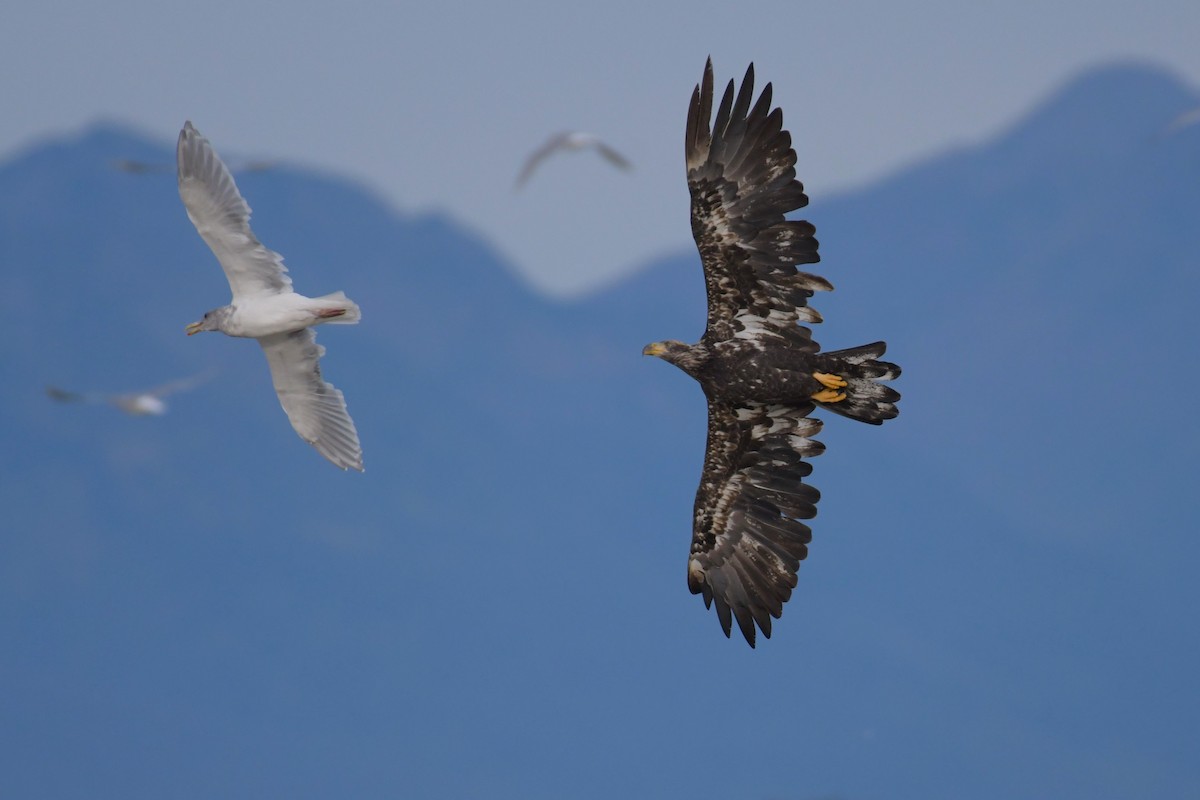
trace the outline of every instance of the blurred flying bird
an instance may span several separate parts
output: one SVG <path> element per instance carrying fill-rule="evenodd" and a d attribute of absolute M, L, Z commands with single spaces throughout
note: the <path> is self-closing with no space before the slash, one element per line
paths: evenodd
<path fill-rule="evenodd" d="M 362 453 L 356 429 L 347 411 L 343 393 L 323 379 L 318 361 L 326 350 L 318 344 L 312 327 L 321 324 L 357 324 L 361 317 L 360 308 L 341 291 L 312 299 L 294 292 L 281 255 L 268 249 L 256 238 L 249 225 L 251 210 L 237 189 L 231 174 L 207 140 L 187 121 L 180 134 L 177 147 L 179 193 L 192 223 L 220 262 L 232 290 L 232 303 L 205 313 L 202 319 L 186 326 L 188 336 L 203 331 L 219 331 L 231 336 L 257 339 L 265 352 L 278 398 L 296 432 L 336 466 L 363 471 Z"/>
<path fill-rule="evenodd" d="M 1178 133 L 1184 129 L 1196 124 L 1200 121 L 1200 106 L 1184 112 L 1178 115 L 1167 125 L 1162 134 L 1163 137 L 1168 137 Z"/>
<path fill-rule="evenodd" d="M 119 171 L 135 175 L 162 173 L 171 171 L 174 167 L 166 162 L 156 163 L 123 158 L 110 159 L 110 164 Z M 275 162 L 267 160 L 251 160 L 233 164 L 229 169 L 232 173 L 250 173 L 267 171 L 275 168 Z"/>
<path fill-rule="evenodd" d="M 561 151 L 578 151 L 590 148 L 594 148 L 608 161 L 619 168 L 627 171 L 632 169 L 631 163 L 623 156 L 593 134 L 577 131 L 565 131 L 553 135 L 528 157 L 516 181 L 515 188 L 521 188 L 541 163 L 552 154 Z"/>
<path fill-rule="evenodd" d="M 66 391 L 50 385 L 46 389 L 47 395 L 57 401 L 67 403 L 77 402 L 90 403 L 105 403 L 113 406 L 128 414 L 135 416 L 162 415 L 167 411 L 167 405 L 164 400 L 168 395 L 192 389 L 210 380 L 215 372 L 210 370 L 190 377 L 170 382 L 142 392 L 113 394 L 97 393 L 78 393 Z"/>
<path fill-rule="evenodd" d="M 167 172 L 171 169 L 171 165 L 164 163 L 158 164 L 136 160 L 123 158 L 115 158 L 110 161 L 111 166 L 119 171 L 135 175 L 159 173 L 163 173 Z"/>
<path fill-rule="evenodd" d="M 704 465 L 694 505 L 693 536 L 686 578 L 691 592 L 702 594 L 707 608 L 714 604 L 723 632 L 729 637 L 733 619 L 753 648 L 756 624 L 766 638 L 796 584 L 800 561 L 806 557 L 812 531 L 804 521 L 815 516 L 819 492 L 803 481 L 812 471 L 807 459 L 823 453 L 824 445 L 812 438 L 823 425 L 810 416 L 816 406 L 859 421 L 878 424 L 897 415 L 898 393 L 880 382 L 899 376 L 899 367 L 879 359 L 887 347 L 882 341 L 841 351 L 821 352 L 805 323 L 819 323 L 822 317 L 806 303 L 815 292 L 833 289 L 823 277 L 798 271 L 795 266 L 819 261 L 814 227 L 807 222 L 784 217 L 809 202 L 795 173 L 796 155 L 780 109 L 771 110 L 772 87 L 768 83 L 753 106 L 754 73 L 752 63 L 735 98 L 735 82 L 730 80 L 712 123 L 713 75 L 710 59 L 692 97 L 684 138 L 693 234 L 701 257 L 708 298 L 707 326 L 699 344 L 671 340 L 650 344 L 642 351 L 676 365 L 700 383 L 708 402 L 708 437 Z"/>

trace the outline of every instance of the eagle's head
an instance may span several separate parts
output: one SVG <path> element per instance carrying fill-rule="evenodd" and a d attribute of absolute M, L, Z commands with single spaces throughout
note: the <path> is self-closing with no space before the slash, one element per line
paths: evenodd
<path fill-rule="evenodd" d="M 643 355 L 655 356 L 675 365 L 694 377 L 709 357 L 707 349 L 703 344 L 689 345 L 676 340 L 666 340 L 647 345 L 643 350 Z"/>

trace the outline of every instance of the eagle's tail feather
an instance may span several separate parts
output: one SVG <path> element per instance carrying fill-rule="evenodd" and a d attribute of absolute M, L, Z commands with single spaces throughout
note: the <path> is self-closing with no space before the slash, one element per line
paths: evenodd
<path fill-rule="evenodd" d="M 877 342 L 871 344 L 822 354 L 827 361 L 826 370 L 845 379 L 848 385 L 843 390 L 846 399 L 831 403 L 819 403 L 822 407 L 852 419 L 877 425 L 898 415 L 896 404 L 900 397 L 898 392 L 879 381 L 893 380 L 902 373 L 898 365 L 878 360 L 886 351 L 886 342 Z"/>

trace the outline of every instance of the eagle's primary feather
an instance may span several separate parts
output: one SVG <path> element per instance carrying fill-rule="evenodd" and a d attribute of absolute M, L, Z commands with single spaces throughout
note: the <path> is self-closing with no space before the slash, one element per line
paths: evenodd
<path fill-rule="evenodd" d="M 899 393 L 879 382 L 898 377 L 899 368 L 882 360 L 884 342 L 824 354 L 804 323 L 821 323 L 821 316 L 807 304 L 815 292 L 833 289 L 825 278 L 796 269 L 819 261 L 813 225 L 784 216 L 809 202 L 795 172 L 796 156 L 779 108 L 772 109 L 770 83 L 754 102 L 754 70 L 751 64 L 739 89 L 731 79 L 713 118 L 713 73 L 710 59 L 690 101 L 685 146 L 693 234 L 700 252 L 708 297 L 707 327 L 700 342 L 691 346 L 673 340 L 649 345 L 644 352 L 664 358 L 698 379 L 708 399 L 709 427 L 704 467 L 696 497 L 687 585 L 715 609 L 727 637 L 734 621 L 752 647 L 758 627 L 766 637 L 795 586 L 800 561 L 806 557 L 812 531 L 804 521 L 815 516 L 819 492 L 805 481 L 812 469 L 806 459 L 820 454 L 825 447 L 813 438 L 823 423 L 809 416 L 817 405 L 873 425 L 896 416 Z M 845 381 L 840 396 L 822 394 L 821 374 Z"/>

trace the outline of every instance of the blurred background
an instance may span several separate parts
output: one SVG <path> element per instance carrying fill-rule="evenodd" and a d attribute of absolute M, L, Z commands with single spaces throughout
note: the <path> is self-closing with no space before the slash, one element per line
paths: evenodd
<path fill-rule="evenodd" d="M 71 2 L 9 9 L 0 33 L 0 271 L 0 795 L 15 797 L 429 797 L 951 798 L 1188 796 L 1200 784 L 1194 567 L 1200 552 L 1189 504 L 1200 432 L 1186 406 L 1196 392 L 1194 302 L 1200 294 L 1200 7 L 1193 3 L 924 4 L 674 4 L 397 6 Z M 638 353 L 649 340 L 698 338 L 704 326 L 704 289 L 688 225 L 682 146 L 687 100 L 711 53 L 719 85 L 754 64 L 792 131 L 832 293 L 814 299 L 826 321 L 814 335 L 831 349 L 884 339 L 903 370 L 901 416 L 881 429 L 828 419 L 812 481 L 823 493 L 809 558 L 771 641 L 729 641 L 684 582 L 692 503 L 705 443 L 704 397 L 689 377 Z M 218 336 L 184 337 L 182 326 L 229 299 L 226 281 L 178 201 L 173 139 L 190 118 L 233 168 L 262 241 L 285 256 L 301 293 L 345 291 L 364 308 L 361 326 L 321 329 L 325 376 L 345 392 L 365 449 L 366 474 L 342 474 L 295 436 L 277 403 L 259 347 Z M 107 404 L 57 404 L 44 390 L 131 393 L 197 374 L 212 379 L 170 397 L 164 416 L 132 417 Z M 514 184 L 527 155 L 561 129 L 596 133 L 634 164 L 622 172 L 589 151 L 548 158 L 519 191 Z"/>

